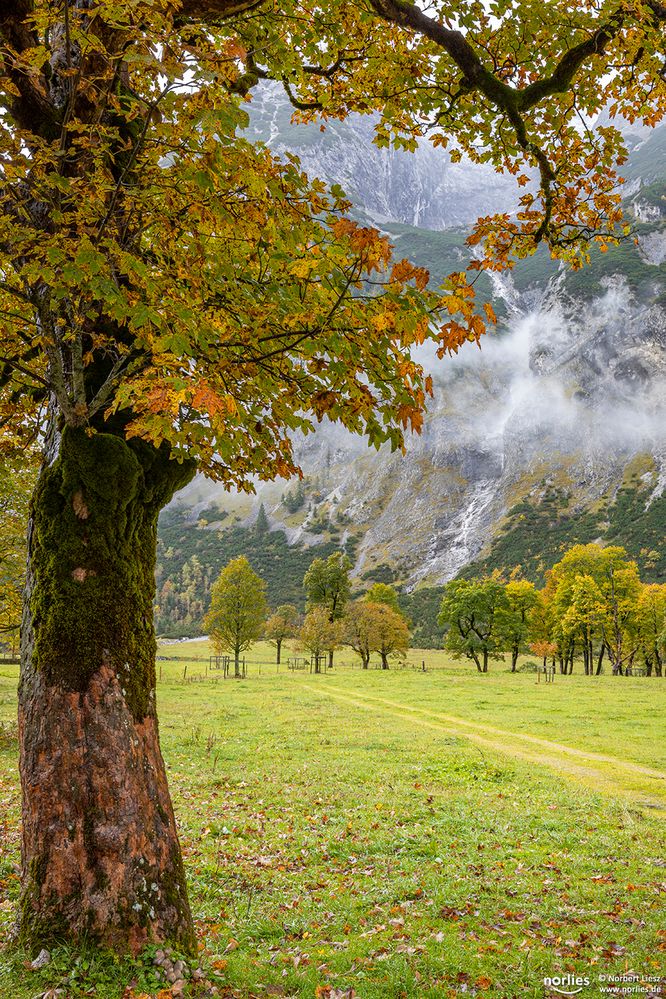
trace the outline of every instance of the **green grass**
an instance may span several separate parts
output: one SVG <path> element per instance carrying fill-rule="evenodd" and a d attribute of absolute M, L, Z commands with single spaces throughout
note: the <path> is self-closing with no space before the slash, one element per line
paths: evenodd
<path fill-rule="evenodd" d="M 485 677 L 435 651 L 412 652 L 411 662 L 428 668 L 364 672 L 341 664 L 329 675 L 295 674 L 268 666 L 271 649 L 259 645 L 248 657 L 248 679 L 182 683 L 183 662 L 163 662 L 159 693 L 162 737 L 190 880 L 191 897 L 206 966 L 217 970 L 221 996 L 314 996 L 317 985 L 353 991 L 361 999 L 462 996 L 543 997 L 545 976 L 575 972 L 593 981 L 582 995 L 599 995 L 598 974 L 659 973 L 666 941 L 663 925 L 666 795 L 662 718 L 666 700 L 666 683 L 657 679 L 558 677 L 553 685 L 536 684 L 534 674 L 510 675 L 500 663 Z M 57 967 L 29 973 L 20 965 L 25 955 L 0 955 L 0 997 L 29 999 L 51 986 L 65 987 L 67 996 L 120 997 L 132 975 L 137 993 L 157 994 L 146 964 L 133 965 L 87 952 L 70 979 L 75 955 L 62 950 Z M 4 834 L 0 884 L 0 924 L 7 933 L 18 890 L 18 800 L 15 741 L 7 728 L 0 738 L 0 799 Z M 0 666 L 0 721 L 10 724 L 15 710 L 16 668 Z M 203 642 L 162 647 L 163 654 L 205 657 L 209 646 Z M 205 674 L 205 663 L 191 661 L 188 675 Z"/>

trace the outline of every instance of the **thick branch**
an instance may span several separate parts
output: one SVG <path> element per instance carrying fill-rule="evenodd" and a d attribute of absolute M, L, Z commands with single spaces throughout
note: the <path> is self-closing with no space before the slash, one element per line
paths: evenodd
<path fill-rule="evenodd" d="M 4 0 L 0 14 L 0 35 L 5 43 L 15 51 L 20 52 L 37 44 L 37 37 L 34 31 L 27 26 L 27 18 L 32 13 L 34 5 L 32 0 Z"/>
<path fill-rule="evenodd" d="M 265 0 L 181 0 L 175 4 L 175 20 L 180 23 L 184 21 L 197 21 L 205 23 L 215 23 L 255 8 L 260 7 Z"/>
<path fill-rule="evenodd" d="M 11 0 L 2 4 L 0 15 L 0 36 L 2 57 L 1 68 L 20 94 L 9 98 L 6 102 L 12 116 L 19 126 L 34 134 L 50 139 L 58 134 L 59 126 L 58 117 L 47 92 L 44 79 L 21 63 L 21 54 L 38 44 L 38 36 L 27 23 L 33 9 L 33 0 Z"/>
<path fill-rule="evenodd" d="M 405 28 L 409 28 L 433 41 L 446 51 L 463 73 L 463 83 L 466 89 L 481 91 L 501 109 L 523 111 L 528 110 L 546 96 L 568 90 L 577 71 L 586 60 L 603 52 L 606 46 L 622 28 L 623 16 L 619 10 L 588 39 L 571 49 L 563 56 L 550 76 L 535 82 L 520 90 L 516 89 L 501 81 L 485 67 L 472 46 L 460 31 L 450 29 L 429 17 L 417 7 L 403 0 L 370 0 L 371 6 L 380 17 Z M 658 17 L 656 9 L 664 8 L 655 0 L 650 6 Z"/>

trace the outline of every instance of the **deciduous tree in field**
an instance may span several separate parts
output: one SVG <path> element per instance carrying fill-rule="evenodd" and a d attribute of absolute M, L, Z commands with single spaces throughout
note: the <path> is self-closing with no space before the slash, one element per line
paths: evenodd
<path fill-rule="evenodd" d="M 558 616 L 557 633 L 562 638 L 567 649 L 572 648 L 570 672 L 573 664 L 573 650 L 576 644 L 582 649 L 585 675 L 593 674 L 593 666 L 595 641 L 600 641 L 603 645 L 603 617 L 605 609 L 603 595 L 597 581 L 589 573 L 579 573 L 573 577 L 568 586 L 559 588 L 554 597 L 554 609 Z"/>
<path fill-rule="evenodd" d="M 519 654 L 526 649 L 531 627 L 532 617 L 538 598 L 535 586 L 529 580 L 513 579 L 504 586 L 504 599 L 501 604 L 498 622 L 500 640 L 506 649 L 511 652 L 511 669 L 514 673 L 517 668 L 517 662 Z"/>
<path fill-rule="evenodd" d="M 211 606 L 203 622 L 217 652 L 228 651 L 233 654 L 235 677 L 240 676 L 240 654 L 249 648 L 262 636 L 268 608 L 265 597 L 266 583 L 253 571 L 244 555 L 230 561 L 213 585 L 211 592 Z"/>
<path fill-rule="evenodd" d="M 635 612 L 640 586 L 636 564 L 628 559 L 624 548 L 617 546 L 605 547 L 593 543 L 573 546 L 549 572 L 545 593 L 546 600 L 550 603 L 552 616 L 552 637 L 557 641 L 560 664 L 568 660 L 572 663 L 576 642 L 582 648 L 586 673 L 600 672 L 604 655 L 608 652 L 614 674 L 620 672 L 636 653 L 636 617 Z M 595 652 L 597 656 L 596 671 L 593 663 Z"/>
<path fill-rule="evenodd" d="M 309 652 L 313 658 L 315 671 L 317 673 L 321 672 L 321 661 L 325 652 L 330 654 L 341 644 L 342 634 L 340 621 L 331 621 L 327 610 L 322 604 L 313 607 L 306 615 L 298 634 L 300 647 Z"/>
<path fill-rule="evenodd" d="M 488 672 L 489 659 L 499 660 L 503 658 L 503 643 L 499 625 L 499 615 L 504 606 L 504 583 L 498 578 L 490 577 L 480 580 L 455 580 L 445 585 L 438 620 L 439 625 L 446 628 L 445 647 L 457 658 L 465 657 L 471 659 L 480 673 Z"/>
<path fill-rule="evenodd" d="M 362 669 L 368 669 L 370 656 L 374 646 L 374 636 L 375 616 L 372 605 L 364 600 L 356 600 L 349 605 L 345 613 L 342 623 L 342 630 L 343 640 L 361 660 Z"/>
<path fill-rule="evenodd" d="M 289 435 L 326 416 L 371 439 L 401 447 L 405 428 L 419 429 L 430 383 L 411 354 L 412 347 L 431 337 L 442 354 L 480 336 L 493 315 L 476 315 L 470 273 L 451 275 L 441 295 L 427 289 L 428 276 L 405 261 L 390 264 L 390 246 L 378 231 L 346 219 L 343 195 L 306 180 L 293 157 L 283 162 L 239 134 L 247 119 L 240 102 L 263 76 L 282 81 L 301 117 L 343 117 L 351 111 L 379 112 L 378 141 L 411 147 L 426 133 L 436 143 L 510 171 L 526 189 L 519 214 L 481 219 L 471 239 L 480 250 L 471 268 L 503 268 L 542 244 L 576 265 L 586 259 L 590 239 L 605 245 L 623 232 L 615 168 L 625 153 L 614 128 L 579 128 L 602 107 L 652 123 L 665 109 L 663 31 L 666 9 L 659 0 L 572 2 L 525 0 L 486 9 L 475 2 L 421 7 L 399 0 L 317 5 L 249 0 L 61 0 L 5 0 L 0 10 L 0 310 L 0 427 L 20 442 L 37 437 L 45 443 L 44 464 L 32 499 L 19 709 L 23 806 L 23 883 L 19 935 L 32 944 L 86 936 L 122 949 L 165 938 L 190 948 L 194 939 L 176 830 L 158 741 L 152 615 L 157 513 L 198 468 L 231 486 L 295 472 Z M 527 185 L 530 171 L 539 177 L 539 189 Z"/>
<path fill-rule="evenodd" d="M 662 676 L 664 660 L 666 656 L 666 584 L 647 584 L 642 586 L 638 600 L 637 613 L 637 622 L 640 653 L 648 675 Z"/>
<path fill-rule="evenodd" d="M 636 562 L 610 558 L 607 560 L 604 583 L 602 589 L 604 600 L 604 614 L 602 620 L 603 639 L 607 649 L 613 674 L 622 674 L 631 665 L 640 646 L 638 605 L 641 588 Z M 618 550 L 626 556 L 623 548 Z"/>
<path fill-rule="evenodd" d="M 380 654 L 382 669 L 389 670 L 389 657 L 405 656 L 409 648 L 410 631 L 406 621 L 402 614 L 384 603 L 368 603 L 368 607 L 372 608 L 374 619 L 371 637 L 372 641 L 371 650 Z"/>
<path fill-rule="evenodd" d="M 281 650 L 283 642 L 287 639 L 295 637 L 298 631 L 300 616 L 296 607 L 290 604 L 284 604 L 279 606 L 266 622 L 265 627 L 265 636 L 276 647 L 276 661 L 278 665 L 281 660 Z"/>
<path fill-rule="evenodd" d="M 349 574 L 353 564 L 343 552 L 333 552 L 326 560 L 319 558 L 314 559 L 304 576 L 303 584 L 306 592 L 308 610 L 321 606 L 326 610 L 330 622 L 334 623 L 342 619 L 350 595 L 351 585 Z M 329 650 L 329 669 L 333 664 L 333 646 Z"/>

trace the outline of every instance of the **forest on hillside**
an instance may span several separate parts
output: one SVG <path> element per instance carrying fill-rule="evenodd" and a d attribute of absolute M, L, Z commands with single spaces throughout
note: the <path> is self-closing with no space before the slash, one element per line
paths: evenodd
<path fill-rule="evenodd" d="M 316 546 L 289 545 L 285 531 L 270 528 L 263 517 L 247 527 L 237 522 L 226 528 L 227 515 L 213 506 L 201 512 L 195 522 L 185 518 L 178 507 L 165 511 L 160 520 L 156 576 L 156 625 L 159 634 L 175 638 L 201 634 L 203 617 L 209 605 L 211 585 L 223 566 L 231 559 L 245 554 L 254 570 L 266 580 L 269 605 L 288 603 L 304 608 L 302 578 L 315 557 L 324 557 L 341 548 L 342 529 L 333 524 Z M 603 540 L 604 544 L 621 545 L 636 562 L 645 581 L 659 583 L 666 581 L 666 551 L 663 545 L 663 526 L 666 521 L 666 494 L 650 499 L 639 468 L 630 472 L 618 490 L 606 502 L 584 512 L 577 511 L 574 497 L 563 488 L 545 487 L 539 501 L 523 499 L 509 509 L 488 551 L 460 572 L 461 579 L 479 578 L 496 570 L 507 575 L 518 566 L 523 577 L 537 585 L 544 584 L 545 574 L 569 546 Z M 361 593 L 375 582 L 391 583 L 396 588 L 401 607 L 412 622 L 414 647 L 440 648 L 443 632 L 436 620 L 444 584 L 427 584 L 407 589 L 398 569 L 382 562 L 353 578 L 355 590 Z M 342 549 L 353 559 L 360 535 L 350 525 Z"/>

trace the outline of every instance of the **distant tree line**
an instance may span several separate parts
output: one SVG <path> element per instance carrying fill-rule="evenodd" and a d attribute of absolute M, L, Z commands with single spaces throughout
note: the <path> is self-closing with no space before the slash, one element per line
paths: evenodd
<path fill-rule="evenodd" d="M 530 653 L 566 674 L 573 672 L 575 659 L 581 661 L 586 676 L 601 673 L 606 663 L 615 676 L 641 669 L 648 675 L 663 676 L 666 653 L 666 585 L 642 583 L 637 566 L 622 548 L 588 544 L 574 546 L 546 573 L 546 584 L 541 590 L 515 570 L 507 580 L 497 571 L 481 579 L 455 579 L 441 588 L 437 621 L 444 647 L 456 658 L 469 659 L 480 673 L 488 672 L 490 662 L 508 659 L 512 672 L 519 669 L 519 656 Z M 350 573 L 353 564 L 344 552 L 334 552 L 325 559 L 316 557 L 304 574 L 305 614 L 293 604 L 283 604 L 270 611 L 266 601 L 266 585 L 243 556 L 230 561 L 212 587 L 211 607 L 204 621 L 216 648 L 233 653 L 237 670 L 241 652 L 263 637 L 274 645 L 278 664 L 286 641 L 296 641 L 297 648 L 310 654 L 317 672 L 326 660 L 332 666 L 336 649 L 347 646 L 367 669 L 374 653 L 385 670 L 393 658 L 404 657 L 411 643 L 411 623 L 401 605 L 401 596 L 388 583 L 374 583 L 366 593 L 353 600 Z"/>
<path fill-rule="evenodd" d="M 270 606 L 275 607 L 282 603 L 291 603 L 304 611 L 305 597 L 302 585 L 303 576 L 313 559 L 311 548 L 290 545 L 284 531 L 270 529 L 266 513 L 261 507 L 254 523 L 244 526 L 232 524 L 222 529 L 214 525 L 221 517 L 219 510 L 213 509 L 201 512 L 198 525 L 184 524 L 175 512 L 167 510 L 161 519 L 156 570 L 155 620 L 158 633 L 175 637 L 202 634 L 203 618 L 210 604 L 212 584 L 227 563 L 244 554 L 266 582 L 266 597 Z M 330 539 L 316 548 L 325 557 L 341 547 L 340 540 Z M 353 545 L 350 539 L 344 547 L 353 555 Z"/>
<path fill-rule="evenodd" d="M 410 645 L 410 632 L 408 622 L 399 610 L 396 593 L 391 586 L 377 583 L 361 598 L 352 601 L 350 575 L 352 563 L 343 552 L 335 552 L 326 559 L 316 558 L 305 573 L 303 584 L 306 596 L 306 612 L 302 616 L 293 604 L 281 604 L 271 614 L 265 599 L 266 584 L 243 556 L 231 560 L 212 586 L 210 608 L 203 622 L 217 651 L 233 654 L 236 676 L 240 674 L 240 654 L 263 637 L 276 648 L 276 661 L 280 664 L 283 642 L 294 639 L 299 650 L 309 653 L 316 672 L 320 672 L 325 661 L 332 667 L 336 649 L 346 646 L 360 658 L 363 668 L 368 669 L 372 653 L 378 654 L 382 669 L 389 669 L 391 658 L 404 657 Z"/>
<path fill-rule="evenodd" d="M 36 481 L 37 463 L 34 448 L 0 456 L 0 645 L 7 650 L 16 651 L 22 614 L 23 592 L 26 568 L 26 526 L 29 498 Z"/>
<path fill-rule="evenodd" d="M 545 663 L 551 662 L 564 674 L 573 672 L 575 659 L 581 659 L 586 676 L 601 673 L 605 660 L 614 675 L 622 675 L 637 668 L 644 669 L 647 675 L 662 676 L 666 651 L 666 584 L 643 584 L 636 563 L 628 558 L 624 547 L 591 544 L 573 546 L 546 574 L 546 585 L 540 590 L 516 573 L 507 581 L 497 572 L 481 579 L 457 579 L 444 586 L 438 622 L 445 632 L 444 645 L 455 657 L 471 659 L 479 672 L 487 672 L 489 661 L 511 657 L 511 669 L 516 671 L 519 654 L 531 652 Z"/>

